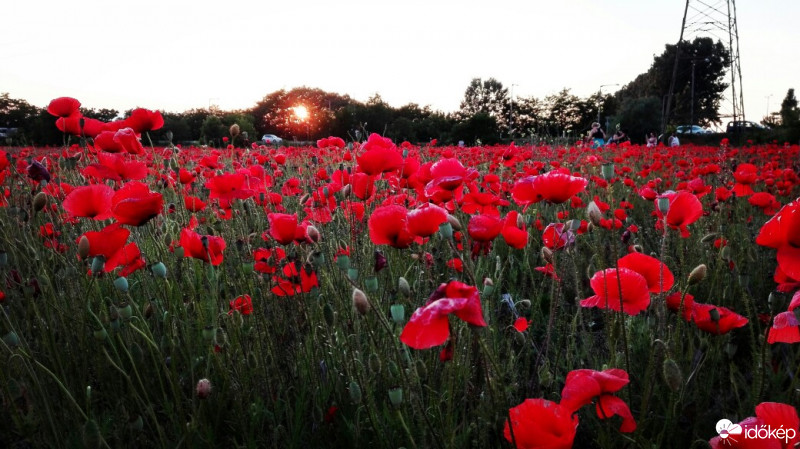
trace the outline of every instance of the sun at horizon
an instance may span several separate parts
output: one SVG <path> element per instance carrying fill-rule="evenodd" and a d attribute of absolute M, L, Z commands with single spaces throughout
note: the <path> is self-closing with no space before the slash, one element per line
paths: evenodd
<path fill-rule="evenodd" d="M 296 117 L 301 121 L 305 121 L 308 118 L 309 114 L 308 110 L 305 106 L 301 105 L 299 105 L 292 108 Z"/>

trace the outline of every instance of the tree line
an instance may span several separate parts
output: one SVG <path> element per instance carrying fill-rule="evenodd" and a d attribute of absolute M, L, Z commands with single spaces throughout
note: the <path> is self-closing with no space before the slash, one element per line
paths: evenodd
<path fill-rule="evenodd" d="M 311 141 L 331 135 L 356 140 L 375 132 L 399 141 L 426 142 L 435 139 L 442 143 L 492 144 L 516 139 L 538 141 L 556 138 L 577 139 L 597 120 L 606 129 L 623 128 L 634 141 L 644 141 L 646 133 L 692 123 L 707 126 L 721 123 L 720 107 L 726 87 L 725 75 L 730 66 L 730 56 L 722 43 L 708 38 L 680 42 L 680 54 L 670 117 L 665 117 L 665 107 L 678 45 L 666 45 L 663 53 L 655 56 L 650 68 L 612 94 L 599 92 L 583 98 L 575 95 L 567 88 L 543 98 L 510 95 L 509 89 L 496 79 L 473 79 L 467 87 L 458 111 L 446 113 L 413 103 L 398 107 L 390 106 L 377 94 L 363 102 L 340 94 L 309 87 L 301 87 L 269 93 L 249 109 L 225 111 L 215 107 L 192 109 L 181 112 L 162 112 L 165 126 L 149 136 L 155 143 L 192 143 L 222 146 L 232 124 L 238 124 L 242 133 L 241 144 L 258 141 L 263 134 L 274 134 L 288 141 Z M 14 144 L 59 145 L 63 138 L 44 108 L 31 105 L 25 100 L 11 98 L 8 93 L 0 95 L 0 127 L 17 128 Z M 791 88 L 779 115 L 765 118 L 773 127 L 789 128 L 799 127 L 794 92 Z M 131 111 L 83 108 L 82 115 L 106 121 L 126 117 Z M 303 106 L 304 117 L 297 113 L 297 108 Z"/>

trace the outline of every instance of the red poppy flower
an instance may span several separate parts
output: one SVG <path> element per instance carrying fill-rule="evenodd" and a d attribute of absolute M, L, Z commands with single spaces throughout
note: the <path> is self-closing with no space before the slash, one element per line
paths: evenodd
<path fill-rule="evenodd" d="M 477 288 L 457 281 L 452 281 L 440 285 L 427 301 L 425 306 L 419 308 L 413 313 L 400 336 L 402 342 L 415 349 L 426 349 L 445 343 L 450 336 L 449 314 L 453 313 L 459 318 L 475 326 L 486 326 L 483 316 L 479 294 Z"/>
<path fill-rule="evenodd" d="M 733 189 L 733 193 L 737 196 L 748 196 L 753 194 L 754 192 L 751 186 L 757 179 L 757 168 L 755 165 L 747 163 L 743 163 L 738 165 L 736 170 L 733 175 L 736 182 Z"/>
<path fill-rule="evenodd" d="M 625 433 L 630 433 L 635 431 L 637 426 L 629 407 L 622 399 L 616 396 L 607 394 L 603 394 L 598 399 L 596 406 L 596 411 L 599 418 L 606 419 L 616 415 L 622 417 L 622 422 L 619 431 Z"/>
<path fill-rule="evenodd" d="M 580 301 L 582 307 L 597 307 L 620 311 L 621 304 L 623 313 L 635 315 L 646 309 L 650 303 L 650 295 L 647 280 L 639 273 L 629 268 L 610 268 L 596 273 L 589 282 L 595 295 Z"/>
<path fill-rule="evenodd" d="M 618 266 L 622 268 L 627 268 L 639 273 L 647 280 L 648 288 L 651 293 L 659 293 L 668 291 L 674 286 L 674 276 L 666 265 L 656 258 L 637 252 L 633 252 L 623 257 L 618 260 Z"/>
<path fill-rule="evenodd" d="M 768 342 L 770 345 L 778 342 L 785 343 L 795 343 L 800 342 L 800 325 L 793 311 L 786 311 L 776 315 L 769 333 Z"/>
<path fill-rule="evenodd" d="M 132 128 L 123 128 L 115 132 L 112 140 L 121 148 L 128 153 L 133 154 L 143 154 L 144 149 L 135 132 Z"/>
<path fill-rule="evenodd" d="M 521 333 L 526 331 L 529 325 L 529 321 L 526 318 L 522 317 L 518 317 L 513 324 L 513 326 L 517 331 Z"/>
<path fill-rule="evenodd" d="M 160 129 L 164 124 L 164 120 L 162 114 L 158 111 L 152 111 L 141 108 L 137 108 L 132 111 L 129 117 L 125 119 L 126 124 L 135 131 L 135 133 L 140 134 L 143 132 Z"/>
<path fill-rule="evenodd" d="M 47 108 L 47 112 L 56 117 L 68 117 L 74 115 L 79 112 L 81 104 L 78 100 L 70 97 L 61 97 L 51 100 Z"/>
<path fill-rule="evenodd" d="M 535 270 L 541 272 L 546 276 L 558 282 L 562 279 L 558 276 L 552 263 L 548 263 L 543 267 L 535 267 Z"/>
<path fill-rule="evenodd" d="M 467 168 L 464 167 L 458 159 L 452 158 L 446 158 L 438 161 L 430 167 L 430 173 L 431 179 L 425 187 L 425 193 L 428 197 L 432 197 L 438 189 L 448 191 L 452 191 L 460 187 L 467 178 L 470 172 Z"/>
<path fill-rule="evenodd" d="M 510 211 L 504 221 L 504 225 L 501 233 L 506 243 L 511 247 L 517 249 L 522 249 L 528 244 L 528 232 L 523 228 L 517 227 L 517 224 L 519 215 L 517 211 Z"/>
<path fill-rule="evenodd" d="M 402 154 L 397 149 L 390 139 L 382 137 L 376 133 L 372 133 L 362 147 L 364 151 L 357 159 L 358 167 L 365 173 L 371 176 L 375 176 L 385 172 L 397 170 L 402 166 L 403 162 Z"/>
<path fill-rule="evenodd" d="M 693 295 L 687 293 L 683 294 L 680 292 L 674 292 L 665 298 L 667 308 L 677 313 L 681 308 L 681 301 L 683 301 L 683 309 L 682 316 L 685 321 L 691 321 L 692 317 L 692 312 L 694 303 L 694 299 Z"/>
<path fill-rule="evenodd" d="M 575 244 L 575 234 L 569 229 L 565 229 L 565 223 L 551 223 L 544 229 L 542 236 L 542 241 L 544 246 L 552 250 L 559 249 Z"/>
<path fill-rule="evenodd" d="M 589 181 L 581 177 L 576 177 L 555 170 L 544 174 L 536 176 L 530 176 L 517 181 L 512 188 L 512 196 L 517 204 L 525 206 L 544 200 L 552 203 L 559 204 L 568 201 L 571 197 L 584 190 Z"/>
<path fill-rule="evenodd" d="M 66 210 L 70 217 L 83 217 L 92 218 L 96 220 L 104 220 L 110 218 L 112 214 L 111 208 L 114 192 L 111 187 L 101 184 L 94 184 L 92 185 L 78 187 L 68 194 L 62 203 L 62 207 Z"/>
<path fill-rule="evenodd" d="M 180 241 L 180 245 L 184 250 L 184 257 L 196 258 L 210 263 L 214 266 L 220 265 L 223 260 L 223 252 L 226 246 L 225 240 L 221 237 L 217 236 L 201 235 L 189 228 L 185 228 L 181 230 Z"/>
<path fill-rule="evenodd" d="M 800 279 L 800 200 L 796 200 L 781 208 L 772 218 L 763 225 L 756 239 L 756 244 L 777 249 L 776 259 L 779 267 L 785 275 L 793 279 Z"/>
<path fill-rule="evenodd" d="M 96 119 L 82 117 L 79 112 L 68 117 L 62 117 L 56 120 L 56 128 L 65 133 L 77 136 L 95 137 L 104 130 L 104 123 Z M 82 122 L 83 127 L 80 126 Z"/>
<path fill-rule="evenodd" d="M 439 226 L 447 221 L 448 214 L 446 210 L 431 203 L 426 203 L 421 206 L 409 212 L 408 213 L 408 229 L 413 235 L 421 237 L 429 237 L 439 230 Z"/>
<path fill-rule="evenodd" d="M 355 173 L 350 178 L 350 183 L 352 187 L 353 194 L 359 199 L 364 200 L 371 198 L 374 192 L 375 178 L 365 173 Z"/>
<path fill-rule="evenodd" d="M 238 297 L 232 301 L 230 301 L 230 309 L 228 313 L 230 316 L 236 311 L 240 312 L 243 315 L 250 315 L 253 311 L 252 299 L 251 299 L 250 295 L 246 294 Z"/>
<path fill-rule="evenodd" d="M 188 195 L 184 197 L 184 204 L 187 210 L 191 212 L 198 212 L 204 210 L 206 207 L 208 205 L 199 198 L 192 196 Z"/>
<path fill-rule="evenodd" d="M 308 293 L 313 289 L 319 287 L 317 274 L 307 266 L 298 267 L 298 263 L 291 262 L 284 265 L 282 271 L 286 278 L 276 277 L 274 279 L 278 284 L 270 290 L 277 296 L 291 296 L 302 293 Z"/>
<path fill-rule="evenodd" d="M 468 233 L 471 239 L 477 242 L 489 242 L 495 239 L 503 230 L 503 222 L 499 217 L 488 215 L 475 215 L 470 218 L 468 225 Z"/>
<path fill-rule="evenodd" d="M 270 225 L 270 234 L 279 244 L 286 245 L 291 243 L 295 240 L 295 236 L 298 225 L 298 219 L 296 214 L 269 213 L 268 218 Z"/>
<path fill-rule="evenodd" d="M 114 223 L 98 231 L 88 231 L 81 236 L 86 236 L 89 242 L 89 251 L 88 256 L 92 257 L 100 255 L 104 256 L 107 261 L 118 251 L 124 246 L 130 234 L 129 230 L 121 227 L 121 223 Z M 77 243 L 80 239 L 80 236 L 76 241 Z"/>
<path fill-rule="evenodd" d="M 251 197 L 254 193 L 246 183 L 247 177 L 242 173 L 228 173 L 215 176 L 205 183 L 205 187 L 210 190 L 209 196 L 209 200 L 217 199 L 221 208 L 230 209 L 231 202 L 235 199 L 245 199 Z"/>
<path fill-rule="evenodd" d="M 113 153 L 117 153 L 125 151 L 121 145 L 114 138 L 116 132 L 112 131 L 103 131 L 94 138 L 94 145 L 101 150 L 106 152 Z"/>
<path fill-rule="evenodd" d="M 692 310 L 692 319 L 697 327 L 702 330 L 717 335 L 722 335 L 727 333 L 736 328 L 745 326 L 749 320 L 742 316 L 725 307 L 717 306 L 709 304 L 694 303 Z"/>
<path fill-rule="evenodd" d="M 571 412 L 575 412 L 585 405 L 591 403 L 592 399 L 601 395 L 606 394 L 615 393 L 629 383 L 629 375 L 624 369 L 612 368 L 601 371 L 589 369 L 584 369 L 574 370 L 568 373 L 563 390 L 562 391 L 560 404 Z"/>
<path fill-rule="evenodd" d="M 163 196 L 159 193 L 150 191 L 149 187 L 145 184 L 140 182 L 133 181 L 126 184 L 114 194 L 111 201 L 112 205 L 111 208 L 113 216 L 121 223 L 133 226 L 140 226 L 161 213 L 163 208 Z"/>
<path fill-rule="evenodd" d="M 127 276 L 140 269 L 144 268 L 146 265 L 145 261 L 142 256 L 140 250 L 135 242 L 130 242 L 114 254 L 111 258 L 107 260 L 104 266 L 104 272 L 110 272 L 119 267 L 123 267 L 119 274 L 121 276 Z"/>
<path fill-rule="evenodd" d="M 683 238 L 690 237 L 687 227 L 701 217 L 703 213 L 702 203 L 694 194 L 684 191 L 681 192 L 667 194 L 662 196 L 669 198 L 669 209 L 666 215 L 666 221 L 668 225 L 674 229 L 679 229 Z M 664 218 L 661 212 L 656 206 L 656 212 L 659 219 Z"/>
<path fill-rule="evenodd" d="M 767 215 L 773 215 L 777 209 L 781 207 L 781 204 L 777 201 L 773 195 L 767 192 L 759 192 L 754 194 L 748 198 L 748 202 L 753 206 L 761 208 L 763 213 Z"/>
<path fill-rule="evenodd" d="M 509 409 L 509 419 L 505 421 L 504 436 L 508 442 L 515 444 L 518 449 L 572 449 L 579 421 L 578 417 L 565 407 L 551 401 L 543 399 L 526 399 L 523 403 Z"/>
<path fill-rule="evenodd" d="M 377 245 L 389 245 L 396 248 L 406 248 L 410 246 L 414 238 L 409 229 L 408 222 L 408 212 L 404 207 L 397 205 L 380 206 L 374 210 L 368 221 L 368 226 L 372 242 Z"/>

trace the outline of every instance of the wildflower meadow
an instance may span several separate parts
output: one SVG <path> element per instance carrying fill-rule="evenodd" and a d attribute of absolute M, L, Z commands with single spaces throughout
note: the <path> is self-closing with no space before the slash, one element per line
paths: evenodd
<path fill-rule="evenodd" d="M 471 147 L 396 142 L 374 133 L 354 142 L 334 136 L 307 146 L 249 144 L 233 125 L 226 148 L 152 144 L 148 133 L 164 126 L 160 112 L 137 108 L 124 120 L 105 122 L 80 116 L 77 99 L 53 99 L 48 109 L 65 142 L 58 148 L 6 147 L 0 156 L 0 447 L 107 447 L 636 448 L 796 448 L 800 442 L 797 406 L 800 402 L 800 187 L 800 146 L 787 144 L 682 146 L 503 145 Z"/>

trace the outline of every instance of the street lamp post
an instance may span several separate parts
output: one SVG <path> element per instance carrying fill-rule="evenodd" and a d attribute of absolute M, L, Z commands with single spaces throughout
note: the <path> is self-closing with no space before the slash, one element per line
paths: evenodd
<path fill-rule="evenodd" d="M 510 109 L 509 124 L 509 137 L 513 139 L 514 123 L 514 115 L 513 117 L 514 109 L 514 88 L 518 84 L 512 84 L 511 87 L 510 105 L 511 105 Z"/>
<path fill-rule="evenodd" d="M 769 117 L 769 107 L 770 99 L 773 95 L 774 94 L 770 94 L 764 98 L 768 99 L 767 100 L 766 117 Z"/>

